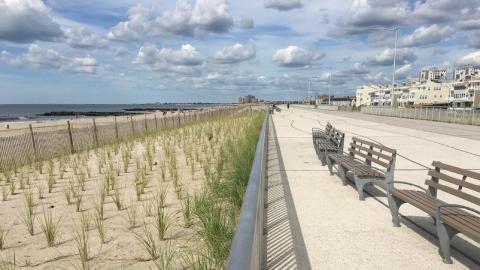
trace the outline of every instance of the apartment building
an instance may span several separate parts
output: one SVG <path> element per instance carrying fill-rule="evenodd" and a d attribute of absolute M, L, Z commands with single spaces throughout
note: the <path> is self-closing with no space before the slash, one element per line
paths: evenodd
<path fill-rule="evenodd" d="M 476 109 L 480 109 L 480 68 L 476 68 L 472 66 L 466 66 L 454 70 L 454 81 L 451 88 L 449 95 L 449 102 L 451 107 L 455 108 L 470 109 L 474 108 Z"/>
<path fill-rule="evenodd" d="M 417 83 L 412 85 L 410 92 L 409 106 L 419 107 L 442 106 L 447 107 L 449 102 L 449 95 L 451 88 L 451 82 L 438 81 L 428 80 L 428 81 Z"/>
<path fill-rule="evenodd" d="M 378 106 L 379 98 L 379 94 L 381 87 L 381 86 L 371 84 L 369 85 L 364 85 L 360 88 L 356 90 L 356 105 L 357 107 L 362 106 Z"/>
<path fill-rule="evenodd" d="M 447 76 L 447 70 L 445 69 L 439 69 L 435 67 L 429 69 L 423 70 L 419 73 L 419 82 L 434 81 L 445 81 L 448 79 Z"/>
<path fill-rule="evenodd" d="M 366 85 L 357 90 L 357 106 L 381 106 L 404 107 L 440 107 L 438 106 L 446 107 L 449 103 L 449 97 L 452 85 L 447 79 L 447 69 L 431 68 L 420 72 L 418 81 L 401 82 L 392 87 L 392 85 L 385 86 L 371 85 Z"/>
<path fill-rule="evenodd" d="M 251 95 L 246 95 L 248 96 L 241 96 L 237 98 L 237 102 L 240 104 L 253 103 L 257 103 L 258 101 L 258 100 L 255 96 Z"/>

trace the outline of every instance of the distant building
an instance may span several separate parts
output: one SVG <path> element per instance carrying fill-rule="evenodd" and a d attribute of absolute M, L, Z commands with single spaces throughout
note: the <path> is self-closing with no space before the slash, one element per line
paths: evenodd
<path fill-rule="evenodd" d="M 241 104 L 252 103 L 258 103 L 258 101 L 256 97 L 252 95 L 249 95 L 245 96 L 241 96 L 237 98 L 237 103 Z"/>
<path fill-rule="evenodd" d="M 337 106 L 353 106 L 356 102 L 356 97 L 354 96 L 339 96 L 341 97 L 330 96 L 325 95 L 321 96 L 317 96 L 315 104 L 318 105 L 328 105 L 330 101 L 330 105 Z"/>
<path fill-rule="evenodd" d="M 447 79 L 447 70 L 445 69 L 439 69 L 435 67 L 425 70 L 422 70 L 419 75 L 419 80 L 420 82 L 433 81 L 446 81 Z"/>
<path fill-rule="evenodd" d="M 429 107 L 433 106 L 440 107 L 446 107 L 449 103 L 449 96 L 452 85 L 452 81 L 448 81 L 447 70 L 433 67 L 427 70 L 422 70 L 419 74 L 418 81 L 413 81 L 397 83 L 392 88 L 392 85 L 383 86 L 381 85 L 365 85 L 357 90 L 357 99 L 356 106 L 380 106 L 403 107 Z"/>
<path fill-rule="evenodd" d="M 472 65 L 467 65 L 460 68 L 454 70 L 453 79 L 454 81 L 461 82 L 468 80 L 472 80 L 471 79 L 476 77 L 480 77 L 480 68 L 471 66 Z"/>
<path fill-rule="evenodd" d="M 375 102 L 379 103 L 378 102 L 378 96 L 381 86 L 370 84 L 372 85 L 364 85 L 356 91 L 356 105 L 357 107 L 362 106 L 370 106 Z"/>
<path fill-rule="evenodd" d="M 319 95 L 321 96 L 316 96 L 315 99 L 315 104 L 318 105 L 327 105 L 329 100 L 329 96 L 327 95 Z M 333 96 L 330 96 L 330 98 L 333 98 Z"/>
<path fill-rule="evenodd" d="M 454 70 L 454 75 L 453 77 L 454 81 L 450 90 L 449 100 L 451 107 L 456 108 L 464 108 L 468 109 L 473 108 L 480 109 L 480 68 L 471 66 L 465 66 Z"/>

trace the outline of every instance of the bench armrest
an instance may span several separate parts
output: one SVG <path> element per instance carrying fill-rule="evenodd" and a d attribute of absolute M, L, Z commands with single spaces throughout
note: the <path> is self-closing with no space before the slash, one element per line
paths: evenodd
<path fill-rule="evenodd" d="M 475 213 L 479 215 L 480 215 L 480 211 L 477 210 L 467 206 L 456 204 L 442 204 L 437 206 L 436 218 L 438 223 L 440 221 L 441 211 L 442 208 L 459 208 L 467 210 Z"/>
<path fill-rule="evenodd" d="M 423 187 L 409 182 L 401 181 L 393 181 L 392 184 L 402 184 L 412 186 L 417 188 L 425 192 L 426 194 L 431 195 L 430 191 L 427 189 Z"/>

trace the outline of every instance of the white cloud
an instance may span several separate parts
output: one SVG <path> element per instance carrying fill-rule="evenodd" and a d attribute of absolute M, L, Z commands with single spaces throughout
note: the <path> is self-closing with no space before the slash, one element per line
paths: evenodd
<path fill-rule="evenodd" d="M 403 23 L 408 15 L 408 6 L 405 1 L 391 0 L 353 0 L 350 6 L 348 14 L 337 23 L 340 28 L 331 33 L 332 35 L 345 34 L 356 34 L 369 32 L 371 28 L 380 27 L 392 27 Z"/>
<path fill-rule="evenodd" d="M 457 24 L 458 27 L 463 30 L 473 30 L 480 29 L 480 19 L 469 19 L 467 20 L 459 21 Z"/>
<path fill-rule="evenodd" d="M 400 79 L 405 79 L 409 75 L 412 70 L 412 68 L 411 64 L 406 64 L 401 67 L 397 69 L 396 68 L 395 74 L 396 78 L 402 80 Z"/>
<path fill-rule="evenodd" d="M 478 18 L 479 14 L 478 5 L 478 0 L 426 0 L 424 1 L 416 1 L 414 5 L 414 9 L 410 16 L 410 20 L 406 23 L 420 23 L 427 24 L 444 23 L 456 20 L 467 20 L 474 18 Z"/>
<path fill-rule="evenodd" d="M 191 23 L 201 30 L 212 32 L 221 33 L 226 32 L 230 29 L 233 24 L 233 20 L 229 12 L 229 6 L 227 0 L 197 0 L 196 4 L 192 12 Z"/>
<path fill-rule="evenodd" d="M 96 68 L 98 65 L 96 59 L 89 56 L 83 57 L 76 57 L 70 58 L 65 56 L 54 50 L 41 47 L 37 44 L 30 44 L 27 52 L 20 57 L 14 56 L 6 51 L 2 51 L 0 59 L 8 64 L 16 66 L 24 66 L 41 69 L 51 69 L 65 71 L 75 73 L 85 73 L 92 74 L 96 73 Z"/>
<path fill-rule="evenodd" d="M 480 49 L 480 31 L 476 32 L 475 33 L 470 39 L 469 38 L 468 44 L 471 48 Z"/>
<path fill-rule="evenodd" d="M 144 44 L 139 50 L 138 54 L 133 62 L 134 64 L 145 65 L 152 70 L 168 70 L 180 73 L 189 73 L 192 71 L 190 67 L 201 66 L 204 62 L 204 57 L 200 54 L 196 48 L 189 44 L 182 45 L 182 47 L 178 50 L 174 50 L 170 48 L 163 48 L 160 50 L 153 44 Z"/>
<path fill-rule="evenodd" d="M 154 65 L 159 59 L 159 54 L 160 52 L 157 47 L 153 44 L 146 44 L 141 47 L 140 48 L 138 53 L 134 61 L 135 64 L 137 64 Z"/>
<path fill-rule="evenodd" d="M 47 41 L 53 41 L 63 36 L 63 33 L 59 25 L 53 21 L 50 15 L 50 11 L 41 0 L 0 0 L 0 40 L 4 40 L 19 43 L 28 43 L 36 40 Z"/>
<path fill-rule="evenodd" d="M 186 45 L 182 45 L 181 49 L 177 50 L 173 50 L 168 48 L 163 48 L 159 54 L 161 58 L 165 59 L 168 63 L 176 65 L 189 66 L 194 66 L 203 64 L 205 58 L 199 53 L 197 49 L 189 44 L 184 44 Z"/>
<path fill-rule="evenodd" d="M 242 17 L 239 21 L 238 25 L 242 28 L 245 29 L 250 29 L 254 27 L 254 22 L 253 18 L 249 17 Z"/>
<path fill-rule="evenodd" d="M 85 27 L 80 27 L 78 28 L 69 28 L 65 30 L 66 40 L 69 45 L 74 48 L 86 49 L 99 48 L 106 46 L 105 42 L 99 40 L 95 34 Z"/>
<path fill-rule="evenodd" d="M 348 75 L 352 74 L 355 75 L 361 75 L 369 73 L 369 71 L 367 67 L 362 63 L 356 62 L 356 64 L 355 62 L 351 68 L 344 69 L 346 70 L 341 71 L 341 74 Z"/>
<path fill-rule="evenodd" d="M 362 79 L 364 81 L 370 83 L 377 83 L 381 84 L 386 83 L 391 83 L 391 78 L 387 77 L 383 72 L 379 72 L 375 74 L 374 75 L 370 74 L 365 75 Z"/>
<path fill-rule="evenodd" d="M 277 50 L 273 56 L 272 60 L 280 66 L 287 67 L 305 67 L 311 65 L 316 61 L 324 57 L 325 55 L 312 52 L 296 46 L 289 46 L 286 48 Z"/>
<path fill-rule="evenodd" d="M 178 0 L 175 9 L 166 12 L 155 20 L 152 31 L 157 34 L 174 34 L 190 36 L 197 35 L 203 35 L 209 32 L 221 33 L 228 32 L 233 25 L 233 20 L 229 12 L 229 6 L 227 0 L 197 0 L 194 7 L 191 6 L 187 0 Z"/>
<path fill-rule="evenodd" d="M 404 38 L 400 43 L 402 46 L 409 47 L 421 46 L 428 45 L 440 42 L 452 36 L 454 30 L 449 26 L 444 26 L 442 27 L 436 24 L 433 24 L 427 27 L 423 26 L 418 28 L 410 35 Z"/>
<path fill-rule="evenodd" d="M 226 64 L 238 63 L 252 59 L 256 56 L 256 49 L 255 45 L 251 42 L 244 45 L 237 43 L 232 46 L 224 48 L 217 52 L 214 57 L 219 63 Z"/>
<path fill-rule="evenodd" d="M 459 59 L 458 59 L 457 63 L 461 65 L 480 65 L 480 51 L 475 51 L 464 56 Z"/>
<path fill-rule="evenodd" d="M 387 66 L 393 64 L 394 53 L 394 49 L 386 49 L 378 54 L 372 57 L 367 58 L 366 64 L 377 66 Z M 412 49 L 404 48 L 406 49 L 397 49 L 396 60 L 396 65 L 403 65 L 417 61 L 417 57 Z"/>
<path fill-rule="evenodd" d="M 51 68 L 56 69 L 61 67 L 65 58 L 61 54 L 56 51 L 51 49 L 47 49 L 43 48 L 36 44 L 31 44 L 28 49 L 28 53 L 24 55 L 24 60 L 31 65 L 36 68 Z"/>
<path fill-rule="evenodd" d="M 280 11 L 286 11 L 294 9 L 303 7 L 303 4 L 301 0 L 265 0 L 264 4 L 265 8 L 269 8 L 276 9 Z"/>
<path fill-rule="evenodd" d="M 10 53 L 4 50 L 4 51 L 1 52 L 0 56 L 0 60 L 1 60 L 10 65 L 15 66 L 22 66 L 23 64 L 23 62 L 19 59 Z"/>
<path fill-rule="evenodd" d="M 89 56 L 85 56 L 87 57 L 76 57 L 72 59 L 70 63 L 66 66 L 63 67 L 63 69 L 69 71 L 77 73 L 81 73 L 96 74 L 97 60 Z"/>
<path fill-rule="evenodd" d="M 128 42 L 137 40 L 149 30 L 151 23 L 149 20 L 151 12 L 152 12 L 151 8 L 146 7 L 140 4 L 139 4 L 129 9 L 129 20 L 127 21 L 121 22 L 112 28 L 106 35 L 108 39 L 115 41 L 124 42 Z"/>

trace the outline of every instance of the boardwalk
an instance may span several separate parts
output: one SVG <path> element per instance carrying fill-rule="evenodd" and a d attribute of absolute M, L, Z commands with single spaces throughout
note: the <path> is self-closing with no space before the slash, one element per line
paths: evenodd
<path fill-rule="evenodd" d="M 426 177 L 426 170 L 434 159 L 466 168 L 480 170 L 480 127 L 469 127 L 428 122 L 403 120 L 400 124 L 390 124 L 394 118 L 375 117 L 346 113 L 322 112 L 296 107 L 273 114 L 273 118 L 282 166 L 269 168 L 269 176 L 273 175 L 277 170 L 283 174 L 285 179 L 282 188 L 284 213 L 288 209 L 286 226 L 288 246 L 294 243 L 300 248 L 292 249 L 298 253 L 291 255 L 295 263 L 287 265 L 292 269 L 388 269 L 480 269 L 480 245 L 462 237 L 457 237 L 452 240 L 454 265 L 444 265 L 438 253 L 438 249 L 433 220 L 411 206 L 403 206 L 399 211 L 409 219 L 403 219 L 401 228 L 393 228 L 384 192 L 373 187 L 368 187 L 369 193 L 376 196 L 367 196 L 365 202 L 359 202 L 356 190 L 351 186 L 342 186 L 340 179 L 336 175 L 330 176 L 327 167 L 322 167 L 312 146 L 311 127 L 323 127 L 327 121 L 346 132 L 346 143 L 350 142 L 351 136 L 361 136 L 397 149 L 399 154 L 397 161 L 395 179 L 406 181 L 422 185 Z M 275 254 L 272 250 L 278 237 L 267 230 L 266 244 L 267 248 L 267 268 L 274 269 L 271 258 Z M 268 225 L 268 213 L 272 212 L 270 198 L 267 198 L 267 227 Z M 302 259 L 302 246 L 303 242 L 309 259 Z M 273 182 L 268 182 L 270 190 Z M 276 183 L 282 183 L 279 177 Z"/>

